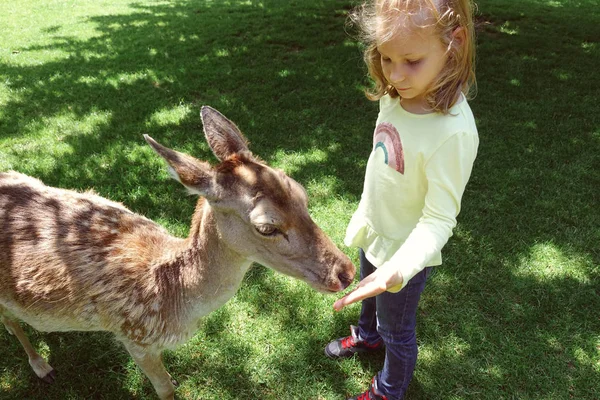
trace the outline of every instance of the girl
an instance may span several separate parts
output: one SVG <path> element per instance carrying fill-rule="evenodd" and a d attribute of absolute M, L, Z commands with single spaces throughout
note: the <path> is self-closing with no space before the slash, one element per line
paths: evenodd
<path fill-rule="evenodd" d="M 364 34 L 366 65 L 376 86 L 366 94 L 370 100 L 379 100 L 380 110 L 374 134 L 373 148 L 368 161 L 361 201 L 348 226 L 345 241 L 346 245 L 360 247 L 361 280 L 356 289 L 333 304 L 337 312 L 349 304 L 363 300 L 358 326 L 351 326 L 351 336 L 331 341 L 325 349 L 326 355 L 333 358 L 349 357 L 358 352 L 371 351 L 384 346 L 386 354 L 383 369 L 374 377 L 368 391 L 351 399 L 365 400 L 382 399 L 395 400 L 402 399 L 413 375 L 417 356 L 417 346 L 415 332 L 417 304 L 432 266 L 441 265 L 441 250 L 451 235 L 460 209 L 461 198 L 470 175 L 477 151 L 478 137 L 474 119 L 465 96 L 474 83 L 474 34 L 471 0 L 375 0 L 354 14 Z"/>

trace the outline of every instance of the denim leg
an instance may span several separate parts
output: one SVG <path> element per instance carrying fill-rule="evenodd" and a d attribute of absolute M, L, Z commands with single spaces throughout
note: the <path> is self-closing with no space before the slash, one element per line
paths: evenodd
<path fill-rule="evenodd" d="M 376 301 L 376 297 L 373 297 L 362 300 L 361 312 L 358 323 L 359 333 L 359 337 L 368 343 L 373 344 L 380 341 L 381 337 L 377 331 Z M 375 267 L 367 260 L 362 249 L 359 250 L 360 265 L 360 279 L 361 281 L 366 277 L 375 271 Z"/>
<path fill-rule="evenodd" d="M 390 400 L 398 400 L 402 399 L 412 378 L 416 364 L 418 350 L 416 338 L 416 316 L 418 303 L 428 276 L 432 268 L 428 267 L 413 277 L 401 291 L 396 293 L 385 292 L 376 297 L 377 323 L 377 329 L 386 346 L 386 355 L 383 369 L 377 376 L 379 387 Z"/>

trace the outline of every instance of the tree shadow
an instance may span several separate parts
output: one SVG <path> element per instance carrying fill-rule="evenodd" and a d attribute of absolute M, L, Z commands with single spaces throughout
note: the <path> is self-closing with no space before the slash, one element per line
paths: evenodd
<path fill-rule="evenodd" d="M 27 361 L 27 356 L 18 341 L 11 335 L 0 335 L 1 351 L 0 370 L 9 372 L 2 374 L 3 385 L 0 389 L 0 399 L 84 398 L 89 399 L 130 399 L 139 397 L 124 385 L 128 374 L 127 365 L 131 366 L 132 361 L 124 348 L 107 333 L 72 332 L 63 333 L 43 333 L 27 328 L 25 330 L 34 347 L 49 355 L 48 361 L 57 372 L 57 379 L 53 384 L 48 384 L 37 378 Z M 155 392 L 148 382 L 144 387 L 144 395 L 151 399 Z"/>
<path fill-rule="evenodd" d="M 8 88 L 21 89 L 21 95 L 7 102 L 0 123 L 3 137 L 21 137 L 36 131 L 49 119 L 63 115 L 76 120 L 85 120 L 98 113 L 105 117 L 87 135 L 76 132 L 57 132 L 58 137 L 73 150 L 61 156 L 52 169 L 27 171 L 52 184 L 76 184 L 83 180 L 102 187 L 102 172 L 109 173 L 126 165 L 123 159 L 110 160 L 110 166 L 103 165 L 96 156 L 117 149 L 126 155 L 126 149 L 142 143 L 141 134 L 148 133 L 174 147 L 186 145 L 200 158 L 211 157 L 200 132 L 199 107 L 208 104 L 218 109 L 239 125 L 267 161 L 280 149 L 296 152 L 304 152 L 314 148 L 327 150 L 329 159 L 316 166 L 305 165 L 298 173 L 299 180 L 337 174 L 340 168 L 352 169 L 354 160 L 348 154 L 355 154 L 343 137 L 347 137 L 349 129 L 357 138 L 359 131 L 350 124 L 340 129 L 330 117 L 333 110 L 352 113 L 351 103 L 357 104 L 356 91 L 344 78 L 331 70 L 335 56 L 348 59 L 348 48 L 343 45 L 343 18 L 338 18 L 339 25 L 330 26 L 323 24 L 324 17 L 345 3 L 304 8 L 302 4 L 260 6 L 254 3 L 234 2 L 227 5 L 205 1 L 152 4 L 133 3 L 131 14 L 92 16 L 88 22 L 96 26 L 97 35 L 85 40 L 61 35 L 59 25 L 51 27 L 54 39 L 50 45 L 23 47 L 21 53 L 45 50 L 59 50 L 69 54 L 68 58 L 31 66 L 5 65 L 3 75 L 7 76 Z M 173 124 L 156 122 L 162 110 L 169 110 L 182 104 L 188 106 L 185 115 Z M 327 94 L 337 90 L 340 96 L 354 100 L 342 101 L 325 108 L 321 106 L 321 94 L 312 89 L 317 85 Z M 282 33 L 278 23 L 290 15 L 296 20 Z M 306 38 L 306 30 L 323 31 L 322 37 Z M 338 179 L 338 193 L 347 193 L 346 180 Z M 27 156 L 16 149 L 11 156 L 18 160 Z M 231 79 L 233 74 L 252 84 L 240 86 L 240 79 Z M 272 58 L 252 57 L 256 54 L 273 54 Z M 347 162 L 329 162 L 330 156 Z M 355 185 L 354 195 L 359 194 L 360 186 Z M 268 92 L 276 98 L 264 98 Z M 257 84 L 263 89 L 255 94 Z M 306 168 L 311 175 L 301 175 Z"/>

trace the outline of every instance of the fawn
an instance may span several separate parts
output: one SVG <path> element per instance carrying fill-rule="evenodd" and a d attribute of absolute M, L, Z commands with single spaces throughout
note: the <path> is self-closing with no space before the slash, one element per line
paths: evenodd
<path fill-rule="evenodd" d="M 306 193 L 300 184 L 280 171 L 268 166 L 249 151 L 247 141 L 234 123 L 212 108 L 205 106 L 201 111 L 204 133 L 211 149 L 220 162 L 216 166 L 164 147 L 145 134 L 145 141 L 166 161 L 173 176 L 191 192 L 201 195 L 193 215 L 189 237 L 185 239 L 173 237 L 162 227 L 116 203 L 89 192 L 81 193 L 46 186 L 39 180 L 14 172 L 0 174 L 0 317 L 8 331 L 20 341 L 37 376 L 50 383 L 55 380 L 55 371 L 33 348 L 19 324 L 20 320 L 41 331 L 108 331 L 115 335 L 149 379 L 161 399 L 174 399 L 174 384 L 162 362 L 161 352 L 184 342 L 193 335 L 201 318 L 221 306 L 236 293 L 250 264 L 256 262 L 305 281 L 321 292 L 341 291 L 353 281 L 355 269 L 352 263 L 317 226 L 308 214 Z"/>

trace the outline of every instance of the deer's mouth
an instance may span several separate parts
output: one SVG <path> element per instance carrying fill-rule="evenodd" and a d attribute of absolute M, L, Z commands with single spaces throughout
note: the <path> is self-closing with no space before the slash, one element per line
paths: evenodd
<path fill-rule="evenodd" d="M 311 271 L 306 271 L 302 279 L 308 283 L 316 290 L 323 293 L 330 294 L 338 293 L 348 287 L 352 283 L 353 278 L 348 275 L 343 277 L 338 275 L 337 279 L 331 279 L 328 277 L 321 277 L 313 272 Z"/>

